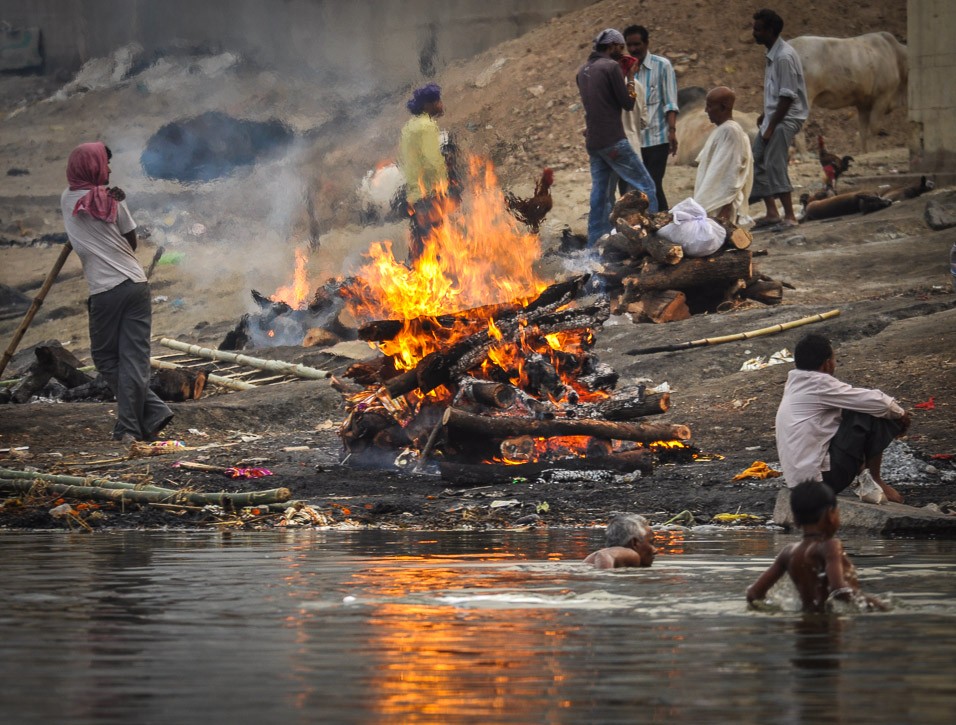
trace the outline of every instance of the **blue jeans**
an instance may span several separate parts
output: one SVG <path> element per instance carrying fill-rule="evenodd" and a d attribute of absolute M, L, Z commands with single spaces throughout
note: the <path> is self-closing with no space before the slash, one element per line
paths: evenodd
<path fill-rule="evenodd" d="M 658 208 L 654 182 L 640 158 L 625 138 L 612 146 L 589 153 L 592 184 L 588 225 L 588 244 L 593 245 L 602 236 L 611 231 L 612 227 L 609 217 L 612 207 L 611 198 L 608 192 L 612 172 L 632 187 L 646 194 L 650 202 L 649 212 L 656 212 Z"/>

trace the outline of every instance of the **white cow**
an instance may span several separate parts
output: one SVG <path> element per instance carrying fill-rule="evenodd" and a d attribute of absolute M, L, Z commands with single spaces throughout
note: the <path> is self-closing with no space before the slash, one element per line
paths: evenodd
<path fill-rule="evenodd" d="M 800 36 L 789 41 L 800 57 L 806 80 L 808 100 L 811 106 L 833 109 L 855 106 L 858 112 L 862 149 L 866 151 L 868 138 L 874 130 L 873 125 L 898 105 L 905 105 L 908 79 L 907 49 L 888 32 L 876 32 L 850 38 L 834 38 L 814 36 Z"/>

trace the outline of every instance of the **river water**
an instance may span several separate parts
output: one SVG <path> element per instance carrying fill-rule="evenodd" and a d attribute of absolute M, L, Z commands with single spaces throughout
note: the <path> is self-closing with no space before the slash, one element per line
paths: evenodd
<path fill-rule="evenodd" d="M 956 542 L 844 539 L 866 591 L 886 597 L 894 608 L 885 614 L 801 615 L 789 583 L 771 592 L 779 606 L 772 613 L 748 611 L 742 593 L 792 535 L 698 529 L 659 533 L 662 551 L 652 569 L 595 571 L 579 561 L 602 542 L 602 531 L 459 532 L 303 531 L 219 534 L 170 532 L 50 533 L 0 532 L 0 719 L 4 723 L 108 723 L 519 722 L 952 723 L 956 712 Z"/>

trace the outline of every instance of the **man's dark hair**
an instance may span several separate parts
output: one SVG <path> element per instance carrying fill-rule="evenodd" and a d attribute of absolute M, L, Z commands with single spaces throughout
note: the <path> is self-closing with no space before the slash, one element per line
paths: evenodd
<path fill-rule="evenodd" d="M 806 335 L 797 343 L 794 353 L 794 361 L 797 369 L 814 371 L 819 369 L 833 354 L 833 350 L 830 341 L 822 335 L 812 333 Z"/>
<path fill-rule="evenodd" d="M 836 507 L 836 498 L 832 489 L 827 484 L 810 480 L 801 483 L 792 489 L 790 499 L 791 509 L 796 523 L 801 526 L 817 523 L 827 510 Z"/>
<path fill-rule="evenodd" d="M 104 149 L 105 149 L 108 161 L 112 159 L 112 152 L 110 148 L 104 144 Z"/>
<path fill-rule="evenodd" d="M 753 20 L 761 22 L 764 27 L 768 28 L 777 36 L 781 35 L 784 25 L 784 21 L 775 11 L 768 9 L 760 9 L 753 15 Z"/>
<path fill-rule="evenodd" d="M 645 44 L 648 43 L 649 37 L 648 30 L 644 26 L 636 25 L 630 25 L 623 32 L 624 37 L 626 38 L 630 35 L 639 34 Z"/>

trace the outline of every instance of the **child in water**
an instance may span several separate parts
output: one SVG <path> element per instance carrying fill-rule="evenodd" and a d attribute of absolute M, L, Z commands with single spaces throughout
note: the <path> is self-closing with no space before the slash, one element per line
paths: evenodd
<path fill-rule="evenodd" d="M 606 540 L 608 547 L 592 553 L 583 562 L 599 569 L 608 569 L 622 567 L 650 567 L 658 550 L 653 545 L 653 532 L 644 516 L 625 514 L 614 517 L 609 523 L 606 530 Z"/>
<path fill-rule="evenodd" d="M 844 552 L 840 539 L 835 537 L 840 521 L 835 495 L 830 487 L 815 481 L 805 481 L 794 487 L 791 493 L 791 508 L 796 522 L 803 530 L 803 539 L 784 548 L 773 563 L 746 592 L 749 605 L 762 600 L 770 589 L 786 572 L 797 588 L 805 611 L 824 612 L 830 600 L 857 601 L 861 596 L 866 608 L 886 609 L 886 605 L 876 598 L 860 593 L 854 566 Z"/>

